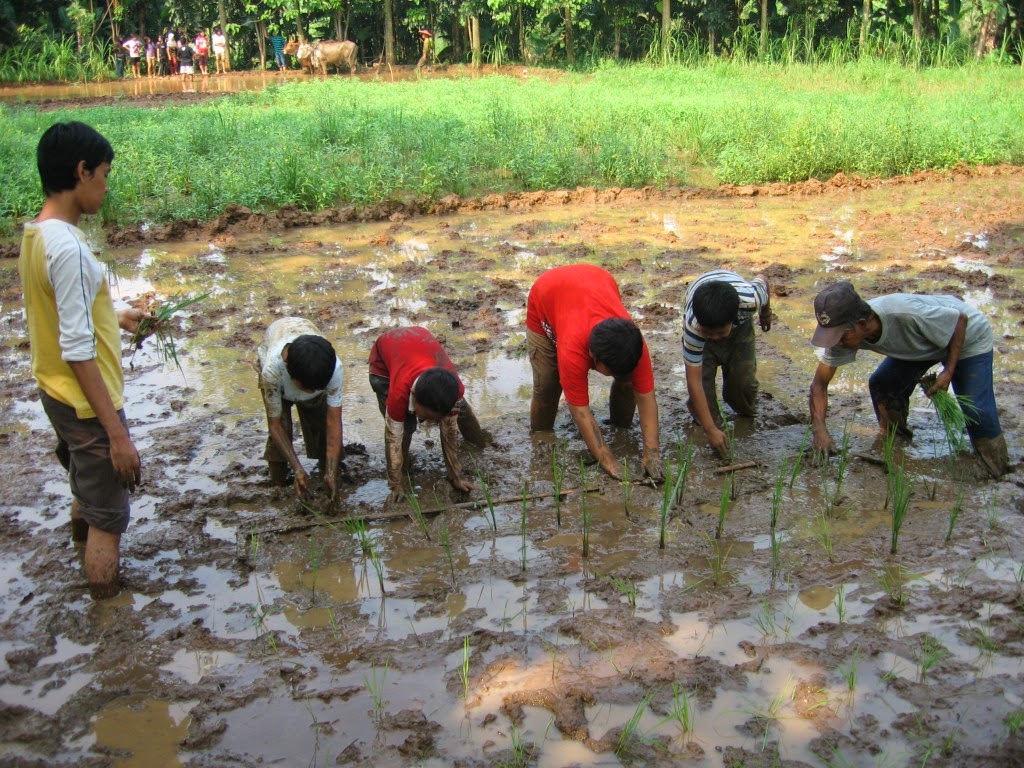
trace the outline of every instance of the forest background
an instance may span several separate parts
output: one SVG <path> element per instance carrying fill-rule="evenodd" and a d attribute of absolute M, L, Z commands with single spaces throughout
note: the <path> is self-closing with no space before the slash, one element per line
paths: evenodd
<path fill-rule="evenodd" d="M 690 64 L 713 57 L 779 63 L 836 63 L 873 58 L 917 66 L 957 66 L 982 59 L 1019 63 L 1024 59 L 1024 0 L 197 0 L 195 0 L 0 0 L 0 82 L 101 79 L 113 75 L 113 42 L 132 34 L 154 37 L 168 27 L 191 34 L 219 26 L 228 34 L 231 67 L 239 71 L 269 67 L 267 37 L 274 34 L 301 39 L 351 39 L 359 45 L 361 64 L 411 64 L 420 57 L 419 29 L 430 29 L 434 35 L 431 57 L 434 63 L 502 66 L 513 62 L 533 66 L 589 68 L 611 61 Z"/>

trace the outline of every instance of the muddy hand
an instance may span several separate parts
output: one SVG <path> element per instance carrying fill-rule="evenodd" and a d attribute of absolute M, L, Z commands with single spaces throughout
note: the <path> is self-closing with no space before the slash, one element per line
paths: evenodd
<path fill-rule="evenodd" d="M 155 316 L 136 308 L 129 308 L 117 312 L 118 323 L 120 328 L 130 334 L 137 334 L 142 320 L 146 320 L 151 321 L 155 320 Z"/>
<path fill-rule="evenodd" d="M 948 375 L 945 369 L 943 372 L 934 378 L 934 382 L 926 390 L 926 395 L 930 397 L 940 390 L 947 391 L 950 385 L 952 379 L 952 375 Z"/>
<path fill-rule="evenodd" d="M 664 481 L 664 470 L 663 463 L 660 456 L 655 451 L 647 455 L 646 451 L 642 461 L 642 467 L 645 474 L 656 483 Z"/>
<path fill-rule="evenodd" d="M 304 499 L 309 488 L 309 475 L 300 467 L 295 473 L 294 482 L 294 487 L 297 495 L 300 499 Z"/>
<path fill-rule="evenodd" d="M 812 463 L 816 466 L 820 466 L 827 462 L 829 457 L 837 454 L 838 452 L 834 442 L 828 434 L 821 436 L 815 435 L 812 441 L 811 451 L 812 457 Z"/>
<path fill-rule="evenodd" d="M 759 320 L 760 328 L 765 332 L 770 332 L 774 316 L 771 309 L 766 307 L 759 315 Z"/>
<path fill-rule="evenodd" d="M 716 427 L 707 433 L 707 436 L 710 447 L 715 451 L 719 458 L 724 459 L 728 459 L 729 454 L 728 449 L 728 436 L 724 431 Z"/>
<path fill-rule="evenodd" d="M 467 493 L 475 489 L 475 485 L 469 482 L 464 480 L 460 477 L 450 477 L 449 481 L 456 490 Z"/>
<path fill-rule="evenodd" d="M 127 488 L 130 492 L 134 492 L 135 488 L 141 481 L 141 460 L 133 443 L 129 438 L 122 440 L 116 440 L 111 443 L 110 452 L 111 461 L 117 476 L 123 487 Z"/>

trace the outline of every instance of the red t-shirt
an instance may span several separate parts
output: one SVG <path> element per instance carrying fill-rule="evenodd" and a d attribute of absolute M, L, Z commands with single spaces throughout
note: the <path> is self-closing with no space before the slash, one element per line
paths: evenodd
<path fill-rule="evenodd" d="M 415 380 L 427 369 L 441 367 L 455 374 L 459 382 L 459 398 L 464 397 L 464 385 L 459 378 L 455 367 L 438 341 L 427 329 L 420 327 L 403 327 L 387 331 L 380 336 L 372 347 L 369 357 L 369 368 L 371 374 L 388 378 L 390 383 L 386 406 L 387 415 L 395 421 L 404 421 L 408 412 L 411 392 Z"/>
<path fill-rule="evenodd" d="M 589 406 L 588 375 L 592 367 L 589 346 L 590 333 L 595 326 L 607 319 L 616 318 L 631 319 L 621 300 L 617 284 L 609 272 L 593 265 L 579 264 L 553 268 L 541 275 L 531 288 L 527 305 L 526 325 L 528 329 L 545 335 L 556 344 L 559 378 L 567 402 L 574 406 Z M 647 344 L 643 342 L 642 356 L 629 378 L 635 391 L 641 395 L 654 390 L 653 368 Z"/>

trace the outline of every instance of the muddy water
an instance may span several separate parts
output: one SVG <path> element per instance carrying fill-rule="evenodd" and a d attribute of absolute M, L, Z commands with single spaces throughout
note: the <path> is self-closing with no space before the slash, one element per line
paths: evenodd
<path fill-rule="evenodd" d="M 838 466 L 786 468 L 780 495 L 778 564 L 773 575 L 769 522 L 774 478 L 804 441 L 807 386 L 815 364 L 809 303 L 818 286 L 842 274 L 868 295 L 896 291 L 955 291 L 989 312 L 997 338 L 997 395 L 1015 461 L 1021 396 L 1024 241 L 1019 205 L 1024 178 L 999 176 L 801 197 L 747 197 L 481 212 L 355 226 L 223 234 L 212 240 L 106 252 L 116 260 L 115 296 L 125 302 L 150 289 L 165 297 L 211 291 L 177 329 L 181 370 L 161 363 L 149 344 L 136 353 L 127 377 L 128 414 L 144 459 L 146 482 L 137 495 L 123 553 L 125 591 L 110 603 L 92 604 L 83 592 L 77 554 L 68 540 L 66 481 L 48 454 L 52 438 L 29 386 L 16 284 L 3 292 L 2 442 L 10 463 L 0 555 L 1 742 L 9 765 L 39 757 L 46 765 L 560 765 L 674 764 L 1004 765 L 1020 758 L 1020 743 L 1003 721 L 1024 705 L 1019 472 L 996 484 L 981 479 L 969 456 L 956 459 L 968 478 L 952 544 L 943 543 L 958 489 L 942 435 L 924 398 L 914 400 L 915 441 L 902 447 L 914 492 L 896 557 L 892 556 L 884 474 L 877 465 L 854 458 L 836 495 Z M 599 477 L 564 410 L 553 435 L 528 435 L 529 367 L 524 356 L 523 304 L 532 279 L 549 266 L 585 259 L 612 269 L 653 350 L 666 457 L 688 437 L 696 448 L 683 500 L 666 522 L 667 548 L 658 550 L 662 489 L 624 488 Z M 485 504 L 429 518 L 425 530 L 409 519 L 370 523 L 365 547 L 344 517 L 378 512 L 385 498 L 381 419 L 366 379 L 365 356 L 380 330 L 416 322 L 440 335 L 463 373 L 468 398 L 498 444 L 463 456 L 489 486 L 496 530 Z M 736 475 L 720 542 L 712 538 L 722 505 L 722 477 L 686 414 L 678 319 L 687 282 L 715 265 L 770 275 L 777 322 L 757 340 L 763 398 L 757 419 L 736 421 L 736 459 L 760 463 Z M 316 499 L 317 518 L 286 489 L 270 488 L 260 457 L 266 434 L 251 361 L 265 324 L 287 313 L 314 318 L 346 364 L 344 423 L 348 478 L 336 509 Z M 830 424 L 836 437 L 847 427 L 856 453 L 872 454 L 875 428 L 864 381 L 878 360 L 866 353 L 833 381 Z M 415 438 L 413 477 L 419 502 L 427 511 L 452 502 L 434 430 Z M 564 444 L 567 487 L 596 487 L 555 507 L 551 499 L 519 500 L 551 491 L 551 451 Z M 638 430 L 605 433 L 616 453 L 638 469 Z M 602 416 L 607 385 L 594 376 L 590 396 Z M 583 557 L 585 510 L 589 555 Z"/>

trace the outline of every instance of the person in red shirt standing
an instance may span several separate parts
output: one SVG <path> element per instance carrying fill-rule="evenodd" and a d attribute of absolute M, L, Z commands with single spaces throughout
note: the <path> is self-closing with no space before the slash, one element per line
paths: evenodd
<path fill-rule="evenodd" d="M 589 450 L 605 471 L 615 479 L 622 479 L 622 467 L 605 442 L 589 405 L 588 376 L 590 369 L 613 378 L 609 401 L 611 422 L 616 426 L 628 427 L 638 409 L 643 442 L 642 471 L 656 481 L 662 480 L 664 473 L 660 456 L 658 415 L 651 358 L 641 333 L 623 306 L 617 284 L 610 273 L 593 265 L 579 264 L 552 268 L 539 277 L 531 289 L 527 304 L 527 345 L 533 373 L 533 393 L 531 403 L 531 431 L 547 431 L 553 429 L 560 396 L 564 392 L 572 416 Z"/>
<path fill-rule="evenodd" d="M 405 327 L 385 331 L 374 344 L 369 354 L 369 378 L 371 387 L 376 394 L 380 410 L 385 419 L 385 442 L 388 483 L 391 491 L 389 502 L 398 501 L 404 494 L 404 475 L 407 469 L 409 448 L 418 421 L 439 424 L 442 450 L 450 482 L 455 489 L 466 493 L 475 487 L 463 479 L 458 450 L 458 431 L 468 442 L 482 448 L 490 441 L 464 397 L 464 387 L 453 364 L 439 342 L 427 329 L 420 327 Z"/>

